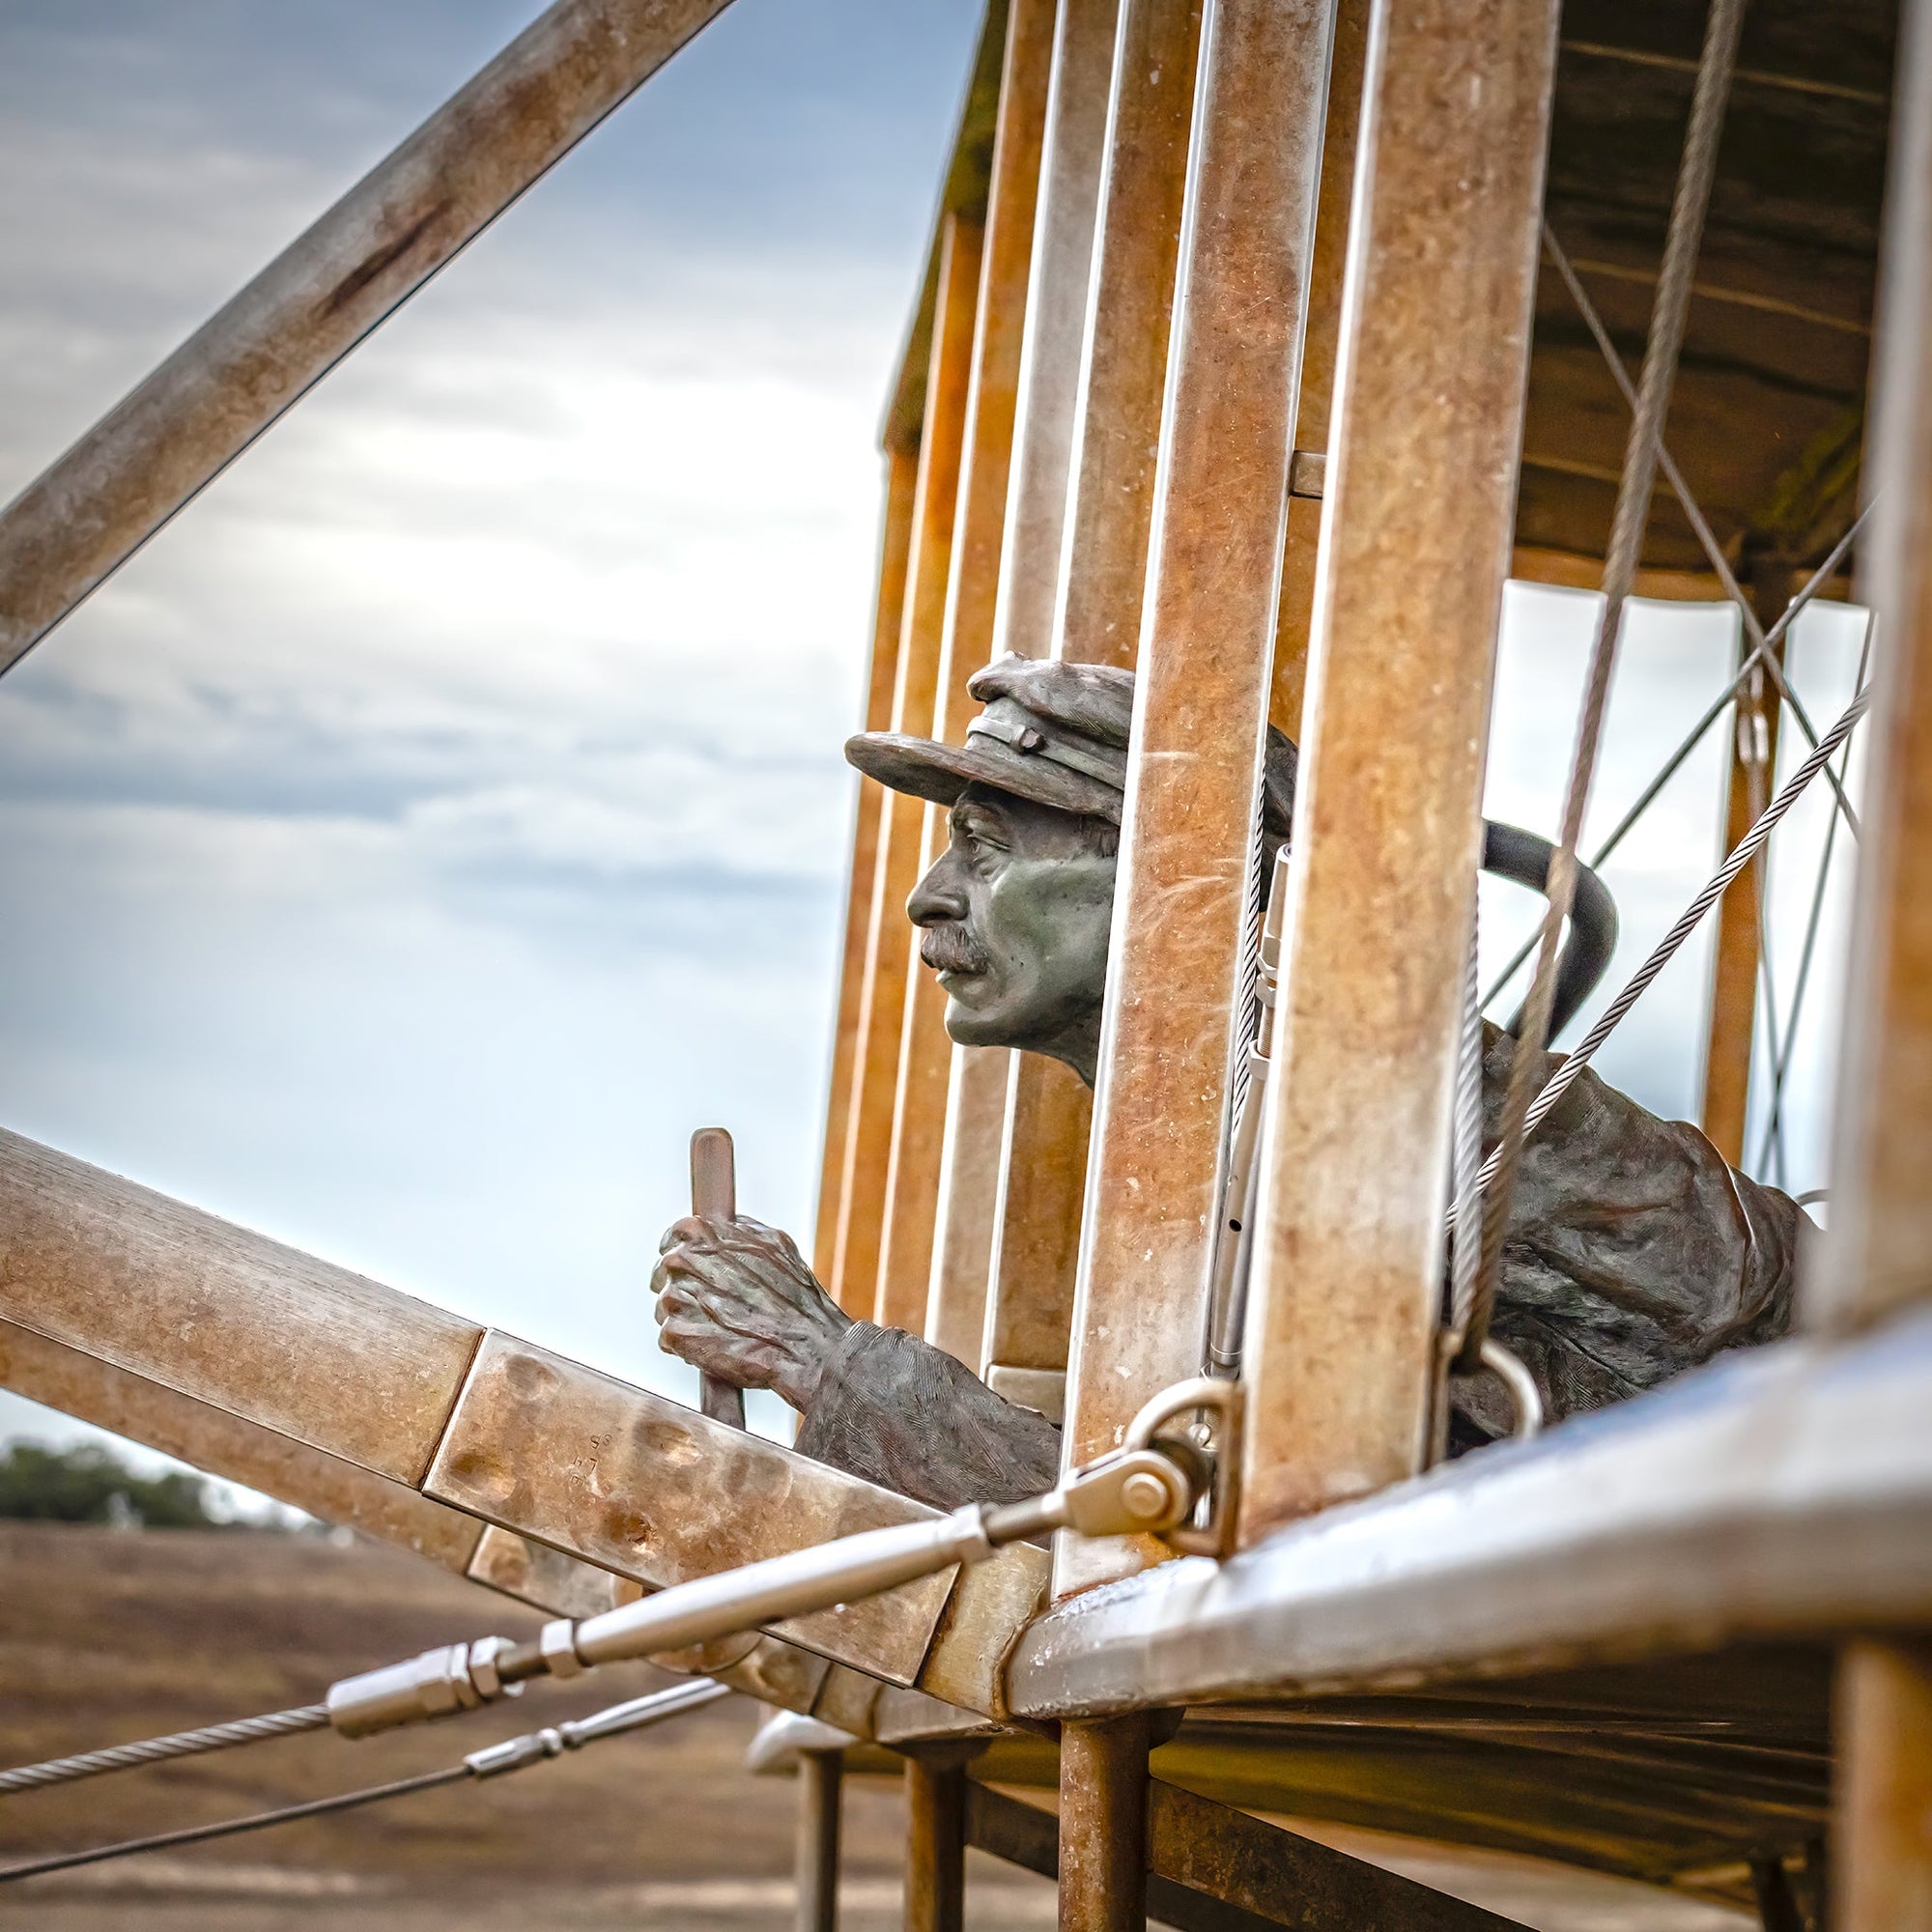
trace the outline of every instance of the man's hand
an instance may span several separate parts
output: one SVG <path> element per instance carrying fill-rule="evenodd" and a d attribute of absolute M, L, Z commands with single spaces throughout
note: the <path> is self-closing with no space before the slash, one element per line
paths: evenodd
<path fill-rule="evenodd" d="M 810 1403 L 823 1365 L 852 1322 L 821 1289 L 789 1236 L 748 1217 L 715 1219 L 693 1216 L 674 1223 L 661 1241 L 662 1258 L 651 1277 L 662 1347 L 709 1375 L 739 1387 L 772 1388 L 802 1413 Z"/>

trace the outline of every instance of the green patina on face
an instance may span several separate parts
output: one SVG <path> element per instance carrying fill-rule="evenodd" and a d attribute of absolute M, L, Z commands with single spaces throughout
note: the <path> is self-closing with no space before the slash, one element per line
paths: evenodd
<path fill-rule="evenodd" d="M 971 785 L 951 810 L 951 843 L 909 898 L 908 914 L 923 930 L 920 952 L 948 994 L 947 1032 L 963 1044 L 1021 1048 L 1064 1060 L 1092 1086 L 1095 1073 L 1116 871 L 1113 827 L 980 785 Z"/>

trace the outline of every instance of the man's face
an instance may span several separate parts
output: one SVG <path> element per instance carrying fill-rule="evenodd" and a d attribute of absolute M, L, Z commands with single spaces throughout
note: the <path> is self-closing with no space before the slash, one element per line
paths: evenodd
<path fill-rule="evenodd" d="M 919 951 L 948 994 L 947 1030 L 961 1044 L 1022 1047 L 1065 1060 L 1092 1083 L 1105 979 L 1117 860 L 1097 850 L 1094 822 L 975 784 L 952 807 L 950 844 L 907 901 L 909 917 L 923 930 Z"/>

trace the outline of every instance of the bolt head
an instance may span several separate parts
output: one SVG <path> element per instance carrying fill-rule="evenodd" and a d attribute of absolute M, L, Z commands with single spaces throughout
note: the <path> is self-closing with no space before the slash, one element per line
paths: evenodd
<path fill-rule="evenodd" d="M 1154 1520 L 1167 1513 L 1170 1501 L 1167 1486 L 1153 1473 L 1145 1469 L 1129 1475 L 1122 1484 L 1121 1496 L 1124 1511 L 1136 1520 Z"/>

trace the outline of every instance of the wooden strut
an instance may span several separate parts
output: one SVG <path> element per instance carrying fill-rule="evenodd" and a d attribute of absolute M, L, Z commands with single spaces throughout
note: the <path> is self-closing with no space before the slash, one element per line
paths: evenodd
<path fill-rule="evenodd" d="M 722 11 L 727 0 L 557 0 L 0 513 L 0 673 L 30 649 L 301 396 Z"/>

